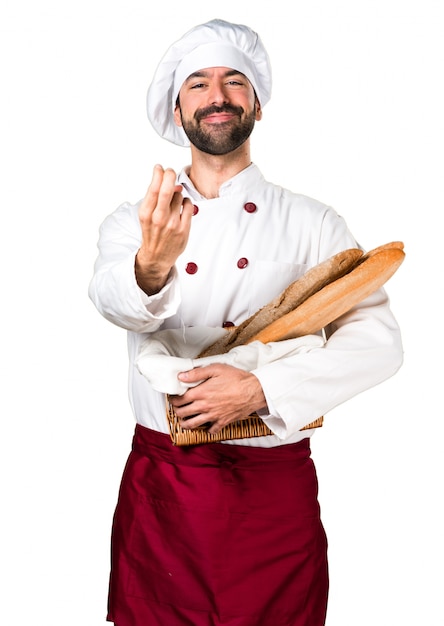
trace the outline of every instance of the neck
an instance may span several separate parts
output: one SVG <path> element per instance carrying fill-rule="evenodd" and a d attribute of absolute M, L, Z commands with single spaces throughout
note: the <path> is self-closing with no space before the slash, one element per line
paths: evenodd
<path fill-rule="evenodd" d="M 251 164 L 249 141 L 247 141 L 235 151 L 225 155 L 210 155 L 197 150 L 192 144 L 191 149 L 192 162 L 189 174 L 189 177 L 198 192 L 208 199 L 216 198 L 219 194 L 219 190 L 222 184 L 239 173 Z"/>

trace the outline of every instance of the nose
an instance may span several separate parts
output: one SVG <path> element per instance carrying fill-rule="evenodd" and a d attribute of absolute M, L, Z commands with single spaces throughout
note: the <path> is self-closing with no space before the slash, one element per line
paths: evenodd
<path fill-rule="evenodd" d="M 228 102 L 229 98 L 224 88 L 223 84 L 217 83 L 216 82 L 211 84 L 208 94 L 208 98 L 209 104 L 221 105 Z"/>

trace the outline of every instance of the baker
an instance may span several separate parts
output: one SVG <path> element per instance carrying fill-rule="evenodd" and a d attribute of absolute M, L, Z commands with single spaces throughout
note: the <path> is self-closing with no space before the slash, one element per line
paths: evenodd
<path fill-rule="evenodd" d="M 167 50 L 155 73 L 147 95 L 148 116 L 155 130 L 167 140 L 190 149 L 192 163 L 179 172 L 156 165 L 145 197 L 135 205 L 123 203 L 101 224 L 96 265 L 88 293 L 102 316 L 128 331 L 130 401 L 136 423 L 132 447 L 122 480 L 113 526 L 108 620 L 119 626 L 320 626 L 325 623 L 328 591 L 327 544 L 318 502 L 316 473 L 309 449 L 313 431 L 300 429 L 349 399 L 395 374 L 402 362 L 402 342 L 385 290 L 380 289 L 324 329 L 325 342 L 247 372 L 227 364 L 215 363 L 178 374 L 186 384 L 200 383 L 170 400 L 184 428 L 194 429 L 206 423 L 211 433 L 256 411 L 271 430 L 273 435 L 183 447 L 173 446 L 168 433 L 164 395 L 154 390 L 135 365 L 141 345 L 157 330 L 237 326 L 310 268 L 337 253 L 358 246 L 343 218 L 329 206 L 266 181 L 250 156 L 250 136 L 271 95 L 271 70 L 268 55 L 258 35 L 247 26 L 214 20 L 193 28 Z"/>

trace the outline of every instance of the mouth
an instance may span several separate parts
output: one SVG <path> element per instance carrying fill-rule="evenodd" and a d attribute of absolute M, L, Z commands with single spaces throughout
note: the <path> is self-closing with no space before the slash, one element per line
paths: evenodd
<path fill-rule="evenodd" d="M 235 114 L 226 112 L 220 113 L 214 113 L 209 115 L 202 118 L 200 121 L 209 124 L 221 124 L 229 122 L 237 117 Z"/>
<path fill-rule="evenodd" d="M 241 118 L 243 111 L 242 107 L 237 107 L 226 105 L 222 107 L 214 106 L 206 107 L 196 112 L 195 118 L 198 123 L 201 122 L 212 125 L 226 124 L 238 118 Z"/>

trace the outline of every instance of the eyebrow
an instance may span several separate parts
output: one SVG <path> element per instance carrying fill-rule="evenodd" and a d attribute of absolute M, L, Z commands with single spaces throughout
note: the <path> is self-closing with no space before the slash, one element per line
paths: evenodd
<path fill-rule="evenodd" d="M 199 71 L 194 72 L 188 76 L 186 80 L 184 82 L 186 83 L 196 78 L 206 78 L 209 76 L 209 72 L 204 70 L 197 70 Z M 232 69 L 228 69 L 224 74 L 224 78 L 238 75 L 239 76 L 245 77 L 245 75 L 241 72 L 237 70 Z"/>

